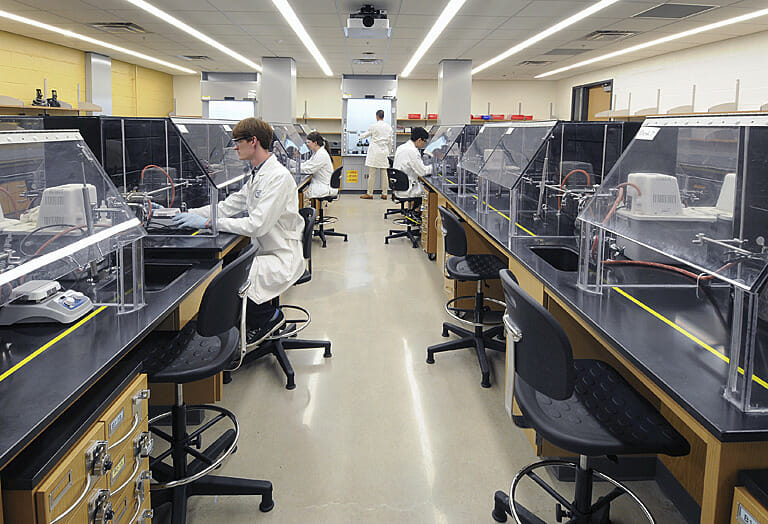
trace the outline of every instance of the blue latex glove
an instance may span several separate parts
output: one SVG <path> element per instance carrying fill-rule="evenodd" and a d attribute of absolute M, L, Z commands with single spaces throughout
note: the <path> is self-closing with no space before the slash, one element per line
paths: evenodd
<path fill-rule="evenodd" d="M 165 206 L 153 201 L 150 202 L 151 207 L 153 210 L 157 209 L 161 209 L 165 207 Z"/>
<path fill-rule="evenodd" d="M 177 213 L 172 219 L 174 225 L 180 228 L 200 229 L 209 228 L 209 219 L 193 213 Z"/>

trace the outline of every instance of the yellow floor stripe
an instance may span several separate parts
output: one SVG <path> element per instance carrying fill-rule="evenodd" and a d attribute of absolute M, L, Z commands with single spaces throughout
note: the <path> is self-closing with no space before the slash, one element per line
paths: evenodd
<path fill-rule="evenodd" d="M 0 377 L 0 382 L 1 382 L 13 374 L 35 358 L 57 343 L 65 337 L 73 332 L 104 310 L 108 306 L 102 306 L 96 310 L 62 333 L 35 351 L 20 362 L 5 372 Z"/>
<path fill-rule="evenodd" d="M 694 335 L 648 306 L 619 288 L 615 286 L 611 288 L 644 310 L 685 336 L 717 357 L 726 363 L 730 363 L 730 359 L 726 356 Z M 752 379 L 756 382 L 768 390 L 768 382 L 753 374 Z M 740 366 L 737 370 L 744 376 L 744 371 Z"/>

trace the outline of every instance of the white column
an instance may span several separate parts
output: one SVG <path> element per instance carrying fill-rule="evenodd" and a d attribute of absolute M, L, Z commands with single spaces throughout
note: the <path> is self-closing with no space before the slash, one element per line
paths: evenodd
<path fill-rule="evenodd" d="M 85 75 L 86 79 L 85 92 L 85 101 L 95 104 L 101 107 L 103 111 L 94 114 L 112 115 L 112 93 L 111 70 L 111 57 L 95 53 L 89 52 L 85 54 Z M 74 108 L 76 103 L 72 103 Z"/>
<path fill-rule="evenodd" d="M 290 123 L 295 121 L 296 101 L 296 66 L 293 58 L 268 57 L 262 57 L 262 66 L 261 97 L 259 105 L 262 119 L 268 122 L 279 123 Z"/>
<path fill-rule="evenodd" d="M 470 123 L 472 80 L 471 74 L 472 60 L 442 60 L 439 65 L 438 84 L 438 123 L 443 125 L 466 124 Z"/>

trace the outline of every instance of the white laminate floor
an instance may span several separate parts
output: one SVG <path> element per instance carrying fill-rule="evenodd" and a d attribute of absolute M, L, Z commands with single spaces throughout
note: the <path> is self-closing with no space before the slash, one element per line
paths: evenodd
<path fill-rule="evenodd" d="M 332 341 L 333 358 L 323 359 L 321 350 L 300 350 L 289 352 L 296 374 L 296 390 L 286 391 L 284 375 L 271 355 L 239 370 L 224 391 L 223 406 L 236 412 L 242 432 L 238 450 L 218 473 L 270 480 L 274 485 L 275 508 L 269 513 L 258 512 L 259 497 L 199 497 L 191 499 L 188 514 L 189 523 L 491 523 L 494 490 L 507 490 L 516 471 L 536 458 L 525 435 L 511 423 L 503 408 L 504 355 L 489 351 L 493 387 L 483 390 L 474 350 L 439 353 L 433 366 L 425 363 L 427 345 L 442 342 L 441 323 L 446 319 L 439 261 L 430 262 L 421 249 L 412 249 L 408 239 L 395 239 L 385 246 L 384 237 L 392 221 L 383 219 L 383 211 L 393 203 L 378 199 L 362 200 L 356 195 L 345 195 L 330 205 L 328 213 L 340 217 L 336 228 L 349 234 L 349 242 L 330 237 L 324 250 L 313 240 L 313 280 L 288 292 L 283 301 L 308 307 L 313 322 L 300 336 L 304 338 L 326 338 Z M 684 521 L 654 482 L 631 482 L 631 486 L 649 506 L 660 524 Z M 544 492 L 527 486 L 521 493 L 521 501 L 549 522 L 554 522 L 554 503 Z M 613 522 L 643 522 L 630 503 L 615 503 Z M 603 494 L 608 488 L 601 484 L 595 490 Z"/>

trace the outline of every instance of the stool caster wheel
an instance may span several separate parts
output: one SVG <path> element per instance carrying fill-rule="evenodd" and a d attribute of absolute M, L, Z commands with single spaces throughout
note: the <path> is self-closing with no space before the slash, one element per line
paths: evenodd
<path fill-rule="evenodd" d="M 449 333 L 447 329 L 445 328 L 443 328 L 442 333 L 442 337 L 448 337 L 449 335 Z"/>
<path fill-rule="evenodd" d="M 561 505 L 562 504 L 557 503 L 555 509 L 555 517 L 557 522 L 562 522 L 563 518 L 570 518 L 572 514 L 568 511 L 563 509 Z"/>
<path fill-rule="evenodd" d="M 483 374 L 481 382 L 481 387 L 485 388 L 489 388 L 491 387 L 491 383 L 490 382 L 489 377 L 487 374 Z"/>
<path fill-rule="evenodd" d="M 223 374 L 223 384 L 228 384 L 232 382 L 232 375 L 230 371 L 224 371 Z"/>
<path fill-rule="evenodd" d="M 271 511 L 274 507 L 274 500 L 272 499 L 267 502 L 266 504 L 264 500 L 260 503 L 259 508 L 260 511 L 265 513 Z"/>
<path fill-rule="evenodd" d="M 330 345 L 328 345 L 325 349 L 323 356 L 324 358 L 328 358 L 332 357 L 332 355 Z"/>
<path fill-rule="evenodd" d="M 492 511 L 492 515 L 493 519 L 497 522 L 504 523 L 507 519 L 507 508 L 509 504 L 509 499 L 506 493 L 502 491 L 497 491 L 494 496 L 494 508 Z"/>
<path fill-rule="evenodd" d="M 435 362 L 434 357 L 432 354 L 428 354 L 426 361 L 429 364 L 434 364 Z"/>
<path fill-rule="evenodd" d="M 432 261 L 436 260 L 436 254 L 434 253 L 429 253 L 428 256 L 428 260 Z"/>

